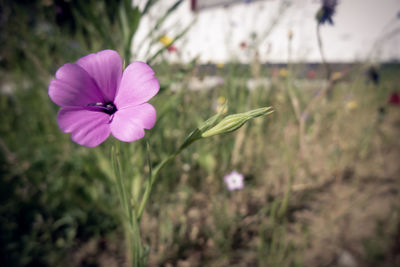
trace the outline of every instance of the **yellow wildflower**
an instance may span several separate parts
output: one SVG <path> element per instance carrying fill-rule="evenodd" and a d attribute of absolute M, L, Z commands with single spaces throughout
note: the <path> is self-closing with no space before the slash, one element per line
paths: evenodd
<path fill-rule="evenodd" d="M 346 103 L 346 109 L 349 110 L 349 111 L 354 109 L 358 107 L 358 103 L 355 101 L 350 101 Z"/>
<path fill-rule="evenodd" d="M 331 76 L 331 80 L 333 80 L 334 81 L 339 79 L 342 78 L 342 73 L 340 72 L 334 72 Z"/>
<path fill-rule="evenodd" d="M 225 103 L 226 102 L 226 98 L 222 96 L 219 96 L 217 100 L 218 104 L 222 104 L 221 105 Z"/>
<path fill-rule="evenodd" d="M 285 68 L 281 68 L 279 71 L 279 75 L 284 78 L 285 77 L 287 76 L 287 69 Z"/>
<path fill-rule="evenodd" d="M 217 113 L 226 114 L 227 112 L 226 102 L 227 102 L 226 98 L 222 96 L 220 96 L 217 98 L 217 102 L 216 105 L 215 110 Z"/>
<path fill-rule="evenodd" d="M 217 63 L 216 66 L 216 67 L 220 69 L 224 67 L 224 64 L 220 62 L 221 63 Z"/>
<path fill-rule="evenodd" d="M 165 35 L 162 35 L 159 39 L 159 40 L 163 45 L 168 46 L 172 43 L 173 40 L 169 37 Z"/>

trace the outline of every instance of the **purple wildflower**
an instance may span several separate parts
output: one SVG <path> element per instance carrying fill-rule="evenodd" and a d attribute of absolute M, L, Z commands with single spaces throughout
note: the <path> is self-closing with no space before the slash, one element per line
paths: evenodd
<path fill-rule="evenodd" d="M 229 191 L 239 190 L 243 189 L 244 185 L 244 176 L 236 171 L 233 171 L 224 177 L 224 181 Z"/>
<path fill-rule="evenodd" d="M 334 15 L 336 7 L 338 3 L 338 0 L 322 0 L 322 5 L 319 11 L 318 12 L 316 17 L 319 24 L 324 24 L 327 20 L 332 26 L 333 24 L 332 16 Z"/>
<path fill-rule="evenodd" d="M 58 125 L 64 133 L 72 133 L 72 140 L 81 145 L 89 147 L 97 146 L 106 140 L 110 134 L 121 141 L 130 142 L 143 138 L 145 134 L 144 129 L 150 129 L 154 126 L 156 119 L 156 111 L 152 105 L 146 102 L 154 96 L 159 90 L 159 82 L 154 76 L 154 71 L 146 64 L 142 62 L 132 62 L 122 73 L 122 61 L 118 53 L 112 50 L 104 50 L 97 53 L 91 54 L 81 58 L 75 63 L 68 63 L 59 68 L 56 73 L 55 79 L 50 82 L 48 93 L 52 101 L 61 107 L 57 116 Z"/>
<path fill-rule="evenodd" d="M 380 84 L 379 83 L 379 80 L 380 76 L 377 68 L 373 66 L 372 66 L 368 69 L 367 74 L 369 81 L 371 81 L 376 85 Z"/>

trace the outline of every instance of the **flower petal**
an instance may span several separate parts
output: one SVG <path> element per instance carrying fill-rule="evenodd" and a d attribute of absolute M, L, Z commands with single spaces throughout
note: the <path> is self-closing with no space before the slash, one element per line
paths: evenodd
<path fill-rule="evenodd" d="M 84 68 L 95 81 L 102 92 L 106 102 L 111 102 L 114 100 L 115 94 L 118 88 L 122 75 L 122 61 L 119 55 L 116 51 L 112 50 L 104 50 L 99 52 L 90 54 L 84 57 L 80 58 L 77 62 L 77 64 Z"/>
<path fill-rule="evenodd" d="M 95 82 L 85 70 L 77 64 L 67 63 L 58 69 L 56 73 L 56 78 L 50 82 L 49 89 L 49 96 L 53 102 L 60 106 L 85 106 L 89 103 L 98 102 L 103 102 L 104 100 Z"/>
<path fill-rule="evenodd" d="M 126 68 L 122 76 L 122 79 L 114 102 L 119 109 L 130 106 L 135 106 L 144 103 L 153 97 L 158 91 L 160 86 L 158 80 L 154 76 L 154 71 L 146 64 L 142 62 L 133 62 Z"/>
<path fill-rule="evenodd" d="M 117 111 L 114 115 L 126 121 L 126 123 L 132 123 L 137 124 L 142 126 L 142 128 L 149 129 L 151 129 L 154 125 L 156 121 L 156 111 L 154 107 L 150 104 L 149 103 L 145 103 L 140 105 L 131 107 L 124 108 Z"/>
<path fill-rule="evenodd" d="M 140 139 L 144 137 L 145 133 L 144 129 L 150 129 L 154 126 L 156 119 L 156 111 L 153 106 L 145 102 L 144 104 L 132 107 L 128 107 L 123 109 L 118 110 L 114 115 L 113 119 L 110 126 L 111 128 L 112 135 L 121 141 L 130 142 Z"/>
<path fill-rule="evenodd" d="M 106 140 L 110 134 L 110 117 L 108 114 L 101 112 L 87 110 L 83 108 L 79 107 L 62 107 L 58 113 L 57 120 L 60 127 L 62 131 L 68 133 L 72 133 L 72 140 L 77 143 L 81 145 L 89 147 L 93 147 L 97 146 Z"/>

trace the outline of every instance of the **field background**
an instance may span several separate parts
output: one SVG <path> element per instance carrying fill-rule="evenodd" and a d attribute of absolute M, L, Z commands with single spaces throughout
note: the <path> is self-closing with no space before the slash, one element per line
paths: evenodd
<path fill-rule="evenodd" d="M 400 91 L 400 66 L 396 64 L 373 64 L 369 62 L 355 62 L 351 64 L 331 64 L 333 75 L 327 80 L 323 64 L 298 63 L 262 64 L 256 60 L 246 66 L 233 61 L 224 65 L 214 63 L 200 64 L 194 59 L 189 64 L 167 63 L 168 53 L 166 47 L 150 59 L 162 89 L 151 101 L 158 113 L 157 125 L 146 134 L 145 140 L 121 145 L 126 175 L 132 184 L 132 190 L 140 191 L 149 171 L 146 156 L 146 140 L 150 145 L 150 161 L 157 163 L 177 149 L 187 135 L 202 122 L 218 112 L 221 104 L 227 102 L 228 114 L 238 113 L 261 107 L 272 106 L 275 113 L 253 120 L 235 132 L 198 141 L 182 153 L 162 171 L 141 223 L 143 242 L 149 245 L 149 266 L 400 266 L 400 106 L 387 103 L 391 94 Z M 58 107 L 51 102 L 47 94 L 48 84 L 57 69 L 67 62 L 73 62 L 88 53 L 112 47 L 123 54 L 125 50 L 101 35 L 98 29 L 80 21 L 77 9 L 61 18 L 53 13 L 55 5 L 44 5 L 42 0 L 22 4 L 5 1 L 2 5 L 2 29 L 1 34 L 0 89 L 0 261 L 7 266 L 128 266 L 118 201 L 115 190 L 109 152 L 112 138 L 98 147 L 90 149 L 75 144 L 59 130 L 56 119 Z M 242 190 L 229 192 L 222 178 L 233 170 L 245 175 L 245 186 Z M 104 19 L 115 29 L 112 10 L 117 12 L 119 1 L 104 1 L 110 14 Z M 97 21 L 89 15 L 104 10 L 90 2 L 79 10 L 87 12 L 85 19 Z M 379 83 L 370 80 L 371 65 L 379 73 Z"/>

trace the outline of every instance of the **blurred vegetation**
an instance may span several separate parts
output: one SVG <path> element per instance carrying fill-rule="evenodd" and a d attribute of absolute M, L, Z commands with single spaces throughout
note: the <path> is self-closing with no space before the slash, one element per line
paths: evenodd
<path fill-rule="evenodd" d="M 399 211 L 400 107 L 387 104 L 389 94 L 400 89 L 400 68 L 396 65 L 385 65 L 380 68 L 380 84 L 373 84 L 365 74 L 368 67 L 362 64 L 335 67 L 341 74 L 337 80 L 326 81 L 318 68 L 316 78 L 307 78 L 308 65 L 302 64 L 285 66 L 285 72 L 272 65 L 254 65 L 250 67 L 232 63 L 221 68 L 200 66 L 194 61 L 186 65 L 172 65 L 162 60 L 154 65 L 162 89 L 152 102 L 158 113 L 157 125 L 146 134 L 153 163 L 159 162 L 178 147 L 191 130 L 216 112 L 222 96 L 228 101 L 229 113 L 237 113 L 264 106 L 273 106 L 276 112 L 266 120 L 255 120 L 232 135 L 219 136 L 194 144 L 175 159 L 162 173 L 142 222 L 144 241 L 150 245 L 150 266 L 332 266 L 338 266 L 346 253 L 362 266 L 392 266 L 399 261 Z M 0 191 L 0 261 L 5 266 L 121 266 L 126 260 L 122 235 L 108 154 L 112 139 L 93 150 L 78 146 L 59 130 L 56 120 L 57 108 L 47 96 L 48 83 L 59 66 L 91 52 L 106 48 L 116 49 L 127 59 L 131 55 L 117 43 L 129 42 L 123 29 L 136 30 L 141 11 L 132 7 L 133 13 L 125 14 L 132 27 L 121 27 L 121 7 L 125 1 L 61 1 L 1 1 L 0 20 L 0 79 L 1 83 L 0 100 Z M 135 156 L 123 159 L 133 190 L 140 190 L 141 177 L 148 174 L 145 141 L 123 145 L 122 157 L 129 151 Z M 245 175 L 245 189 L 235 192 L 226 191 L 223 176 L 235 169 Z M 209 72 L 220 79 L 207 90 L 192 90 L 193 81 L 204 81 Z M 149 57 L 149 61 L 167 52 L 165 47 Z M 265 77 L 268 81 L 254 86 L 249 83 Z M 153 34 L 153 45 L 159 34 Z M 329 97 L 325 96 L 327 89 L 331 90 Z"/>

